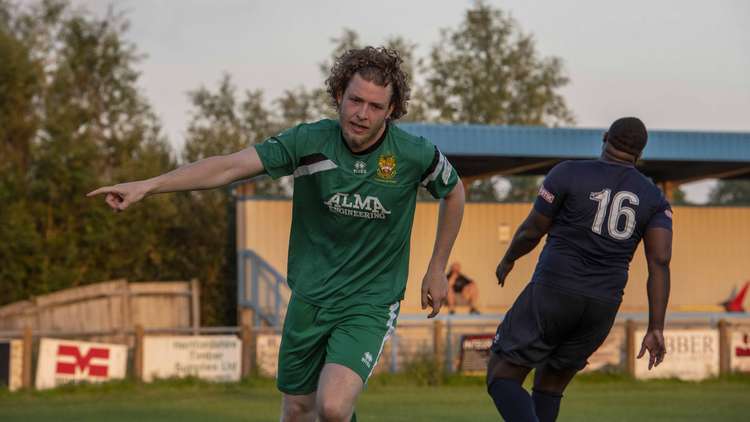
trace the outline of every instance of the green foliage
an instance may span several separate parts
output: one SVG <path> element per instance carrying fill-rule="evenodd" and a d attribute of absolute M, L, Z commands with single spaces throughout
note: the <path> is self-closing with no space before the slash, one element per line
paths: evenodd
<path fill-rule="evenodd" d="M 740 205 L 745 206 L 750 205 L 750 180 L 719 180 L 716 186 L 713 188 L 709 194 L 709 203 L 723 205 Z"/>
<path fill-rule="evenodd" d="M 337 114 L 324 82 L 328 77 L 336 59 L 348 50 L 365 46 L 362 42 L 358 33 L 352 29 L 344 28 L 340 36 L 330 39 L 333 48 L 328 58 L 319 63 L 319 67 L 322 83 L 317 87 L 310 89 L 300 87 L 285 91 L 281 98 L 277 99 L 275 103 L 281 112 L 281 123 L 289 126 L 307 121 L 314 121 L 323 118 L 336 118 Z M 402 66 L 406 73 L 413 78 L 423 62 L 415 57 L 416 45 L 401 37 L 395 36 L 385 40 L 384 45 L 389 48 L 399 51 L 404 62 Z M 412 89 L 412 93 L 407 120 L 413 121 L 422 120 L 425 106 L 422 97 L 421 91 Z"/>
<path fill-rule="evenodd" d="M 204 87 L 189 93 L 194 110 L 192 120 L 189 124 L 183 161 L 191 162 L 215 155 L 229 154 L 245 148 L 278 133 L 287 127 L 301 122 L 292 123 L 288 118 L 305 112 L 294 104 L 288 104 L 281 112 L 265 107 L 262 91 L 250 91 L 245 93 L 245 98 L 238 102 L 236 91 L 229 76 L 225 75 L 220 82 L 216 92 L 212 92 Z M 287 180 L 280 184 L 266 179 L 257 181 L 257 193 L 275 196 L 288 196 L 290 191 Z"/>
<path fill-rule="evenodd" d="M 533 38 L 521 31 L 516 21 L 502 11 L 480 1 L 467 11 L 461 24 L 456 30 L 445 29 L 441 30 L 441 41 L 432 48 L 427 74 L 428 103 L 437 111 L 437 121 L 494 124 L 551 125 L 573 122 L 573 118 L 562 97 L 557 91 L 569 82 L 562 72 L 562 61 L 557 57 L 540 58 L 536 50 Z"/>
<path fill-rule="evenodd" d="M 504 12 L 478 0 L 465 14 L 458 28 L 441 30 L 441 41 L 432 47 L 429 63 L 425 68 L 426 80 L 425 93 L 426 111 L 422 112 L 427 118 L 438 122 L 551 126 L 573 123 L 574 119 L 559 90 L 569 82 L 563 71 L 562 60 L 556 57 L 540 57 L 532 36 L 522 32 L 517 22 Z M 508 197 L 501 197 L 495 188 L 497 181 L 489 178 L 473 182 L 467 191 L 469 200 L 510 201 L 527 200 L 534 197 L 537 188 L 520 177 L 508 178 L 512 186 Z"/>
<path fill-rule="evenodd" d="M 512 176 L 507 178 L 510 183 L 510 188 L 506 195 L 502 199 L 503 202 L 533 202 L 536 197 L 540 185 L 542 181 L 542 177 L 536 176 Z"/>
<path fill-rule="evenodd" d="M 73 10 L 65 1 L 48 1 L 24 7 L 0 3 L 2 22 L 0 34 L 0 138 L 2 142 L 0 192 L 0 236 L 14 241 L 0 243 L 0 302 L 5 303 L 77 285 L 121 277 L 133 280 L 179 278 L 180 274 L 170 262 L 174 260 L 172 242 L 167 236 L 177 211 L 167 198 L 152 198 L 160 205 L 152 208 L 135 207 L 132 212 L 114 215 L 99 201 L 88 199 L 84 195 L 97 186 L 130 179 L 148 177 L 171 169 L 174 165 L 167 142 L 159 136 L 159 123 L 135 85 L 138 77 L 136 48 L 122 39 L 127 23 L 122 17 L 111 13 L 101 19 Z"/>
<path fill-rule="evenodd" d="M 685 190 L 679 186 L 674 189 L 672 198 L 669 202 L 673 205 L 690 205 L 691 203 L 686 197 Z"/>
<path fill-rule="evenodd" d="M 114 10 L 99 18 L 62 0 L 16 3 L 0 0 L 0 207 L 0 304 L 83 284 L 111 279 L 148 280 L 200 279 L 202 287 L 203 324 L 226 324 L 234 321 L 235 289 L 235 210 L 230 188 L 151 197 L 122 213 L 114 214 L 100 200 L 85 198 L 87 192 L 99 186 L 151 177 L 169 171 L 181 163 L 237 151 L 299 123 L 337 115 L 322 84 L 311 89 L 300 86 L 267 103 L 261 90 L 238 93 L 229 76 L 224 76 L 214 90 L 200 87 L 188 95 L 193 108 L 184 151 L 173 154 L 156 117 L 138 87 L 138 50 L 125 37 L 129 22 Z M 434 46 L 429 63 L 415 56 L 416 46 L 399 36 L 385 40 L 385 45 L 400 51 L 413 82 L 408 119 L 458 122 L 552 124 L 570 121 L 570 114 L 557 90 L 567 82 L 558 59 L 539 59 L 530 36 L 521 34 L 516 23 L 501 12 L 481 2 L 468 11 L 460 28 L 443 32 L 443 42 Z M 327 77 L 334 58 L 347 49 L 363 45 L 357 33 L 346 28 L 333 42 L 332 54 L 320 64 L 322 80 Z M 257 180 L 257 194 L 289 197 L 293 181 Z M 494 187 L 482 181 L 470 197 L 496 199 Z M 412 370 L 429 384 L 437 381 L 417 366 Z"/>
<path fill-rule="evenodd" d="M 426 352 L 416 356 L 407 362 L 404 366 L 404 372 L 407 378 L 419 386 L 436 386 L 442 384 L 446 376 L 445 370 L 441 366 L 432 353 Z"/>
<path fill-rule="evenodd" d="M 232 324 L 236 309 L 236 265 L 235 208 L 230 188 L 182 193 L 173 196 L 179 214 L 178 227 L 183 243 L 179 247 L 182 251 L 179 266 L 201 280 L 202 318 L 204 324 L 213 325 Z M 235 89 L 227 75 L 220 82 L 216 92 L 201 88 L 188 94 L 194 107 L 182 159 L 186 162 L 192 162 L 212 156 L 233 153 L 269 136 L 276 130 L 269 113 L 263 106 L 261 92 L 248 92 L 244 101 L 237 102 Z M 265 193 L 277 194 L 284 191 L 279 184 L 261 180 L 261 190 Z"/>

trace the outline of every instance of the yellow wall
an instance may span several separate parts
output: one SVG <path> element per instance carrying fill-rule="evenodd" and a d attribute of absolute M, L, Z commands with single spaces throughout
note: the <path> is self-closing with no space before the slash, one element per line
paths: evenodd
<path fill-rule="evenodd" d="M 715 310 L 717 304 L 726 299 L 733 287 L 750 279 L 750 208 L 722 207 L 675 207 L 674 235 L 670 310 Z M 460 261 L 466 274 L 477 281 L 480 291 L 480 307 L 486 311 L 501 311 L 507 309 L 531 276 L 542 245 L 518 261 L 504 288 L 497 286 L 494 274 L 495 267 L 517 227 L 530 210 L 530 204 L 513 204 L 471 203 L 466 206 L 462 228 L 450 259 Z M 238 246 L 255 250 L 282 274 L 286 274 L 288 238 L 291 219 L 291 202 L 283 200 L 238 200 Z M 418 203 L 412 235 L 412 247 L 409 278 L 403 312 L 415 312 L 419 310 L 419 295 L 421 280 L 432 250 L 437 218 L 437 203 Z M 621 310 L 647 310 L 646 287 L 647 272 L 641 246 L 636 253 L 631 266 L 630 277 Z"/>

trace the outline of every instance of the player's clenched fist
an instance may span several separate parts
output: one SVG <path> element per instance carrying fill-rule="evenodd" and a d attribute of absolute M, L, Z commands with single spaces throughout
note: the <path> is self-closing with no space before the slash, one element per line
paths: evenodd
<path fill-rule="evenodd" d="M 105 201 L 114 211 L 122 211 L 132 204 L 140 200 L 149 193 L 148 183 L 145 181 L 132 182 L 119 184 L 112 186 L 105 186 L 88 193 L 86 196 L 91 197 L 105 193 Z"/>

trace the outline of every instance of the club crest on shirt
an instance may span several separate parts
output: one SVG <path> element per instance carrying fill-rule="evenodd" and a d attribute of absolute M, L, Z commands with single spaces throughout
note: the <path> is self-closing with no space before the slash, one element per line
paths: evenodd
<path fill-rule="evenodd" d="M 387 154 L 381 155 L 378 159 L 377 178 L 383 180 L 388 181 L 392 181 L 396 174 L 396 167 L 397 169 L 396 159 L 394 155 L 389 153 Z"/>

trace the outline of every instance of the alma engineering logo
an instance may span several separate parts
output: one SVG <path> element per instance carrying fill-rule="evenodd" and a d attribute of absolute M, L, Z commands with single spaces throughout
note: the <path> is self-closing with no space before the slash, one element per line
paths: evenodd
<path fill-rule="evenodd" d="M 377 197 L 371 196 L 366 196 L 363 198 L 360 194 L 335 193 L 329 200 L 324 202 L 331 212 L 342 215 L 359 218 L 372 219 L 385 219 L 392 212 L 385 208 Z"/>

